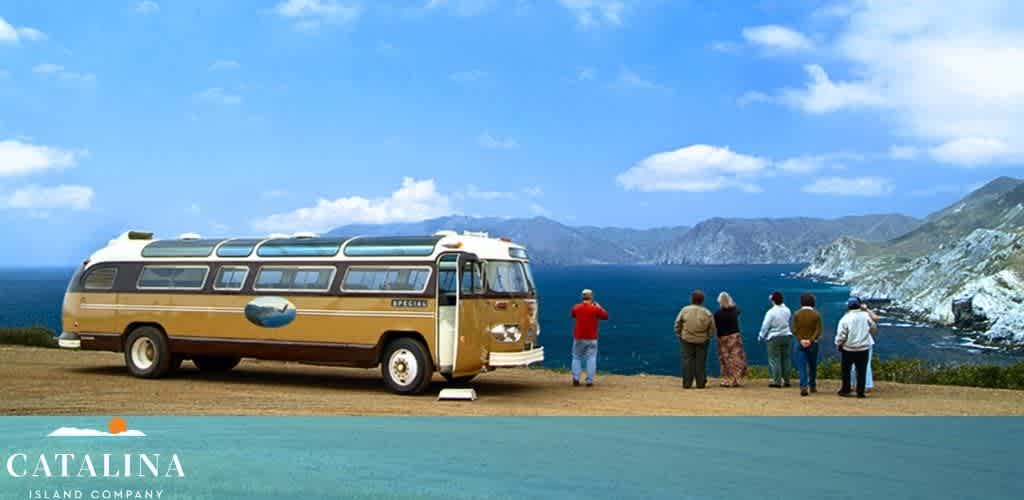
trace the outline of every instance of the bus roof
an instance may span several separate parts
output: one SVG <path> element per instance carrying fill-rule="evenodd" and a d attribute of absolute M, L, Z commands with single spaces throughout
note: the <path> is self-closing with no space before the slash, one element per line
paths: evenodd
<path fill-rule="evenodd" d="M 178 239 L 153 239 L 151 232 L 129 231 L 110 241 L 107 246 L 94 253 L 89 260 L 89 264 L 118 261 L 160 261 L 190 259 L 205 260 L 269 260 L 280 259 L 321 261 L 328 260 L 371 260 L 375 261 L 398 260 L 417 260 L 432 261 L 443 252 L 463 252 L 475 254 L 482 259 L 504 259 L 527 260 L 526 249 L 506 238 L 492 238 L 483 233 L 440 231 L 432 235 L 418 236 L 381 236 L 321 237 L 313 235 L 303 235 L 287 237 L 208 239 L 189 233 Z"/>

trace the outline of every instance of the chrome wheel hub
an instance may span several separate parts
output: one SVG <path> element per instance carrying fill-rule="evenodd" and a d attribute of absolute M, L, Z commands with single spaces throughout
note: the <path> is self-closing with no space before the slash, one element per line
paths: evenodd
<path fill-rule="evenodd" d="M 411 385 L 418 375 L 419 368 L 417 361 L 413 353 L 406 349 L 400 349 L 391 354 L 388 363 L 390 377 L 398 384 L 404 386 Z"/>
<path fill-rule="evenodd" d="M 136 368 L 143 370 L 147 370 L 152 367 L 155 362 L 156 356 L 156 350 L 155 346 L 151 340 L 145 337 L 137 338 L 132 345 L 130 351 L 132 361 Z"/>

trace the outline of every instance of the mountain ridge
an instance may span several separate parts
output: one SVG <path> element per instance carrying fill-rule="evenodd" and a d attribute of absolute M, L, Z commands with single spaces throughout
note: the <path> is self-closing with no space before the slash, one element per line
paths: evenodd
<path fill-rule="evenodd" d="M 595 264 L 724 264 L 759 263 L 804 263 L 809 261 L 816 249 L 829 243 L 842 234 L 869 239 L 885 239 L 918 227 L 923 221 L 900 214 L 873 214 L 827 219 L 800 217 L 774 219 L 764 218 L 712 218 L 693 226 L 671 226 L 642 229 L 590 226 L 569 226 L 546 217 L 518 218 L 475 217 L 456 215 L 405 223 L 383 224 L 359 224 L 339 226 L 326 234 L 342 236 L 366 235 L 371 236 L 410 234 L 429 234 L 446 229 L 458 231 L 483 231 L 495 236 L 509 237 L 527 247 L 535 263 L 561 265 Z M 774 238 L 763 238 L 768 244 L 756 240 L 762 235 L 778 235 Z M 678 258 L 682 251 L 688 256 L 701 258 Z M 799 239 L 793 235 L 804 234 Z"/>

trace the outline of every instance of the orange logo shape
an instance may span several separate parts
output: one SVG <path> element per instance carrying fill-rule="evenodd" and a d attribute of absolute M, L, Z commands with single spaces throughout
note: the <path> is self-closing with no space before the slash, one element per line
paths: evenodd
<path fill-rule="evenodd" d="M 124 432 L 128 429 L 126 421 L 124 419 L 117 417 L 110 419 L 108 426 L 108 431 L 112 434 L 116 435 Z"/>

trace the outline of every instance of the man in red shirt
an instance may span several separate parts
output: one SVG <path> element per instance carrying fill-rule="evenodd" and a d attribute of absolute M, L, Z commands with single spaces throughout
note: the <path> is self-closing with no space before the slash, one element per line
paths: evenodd
<path fill-rule="evenodd" d="M 584 289 L 582 293 L 582 301 L 571 309 L 571 317 L 575 319 L 572 353 L 572 380 L 574 386 L 579 386 L 579 381 L 582 363 L 586 362 L 586 387 L 592 387 L 596 370 L 598 343 L 598 337 L 599 321 L 608 319 L 608 312 L 593 300 L 593 292 L 589 289 Z"/>

